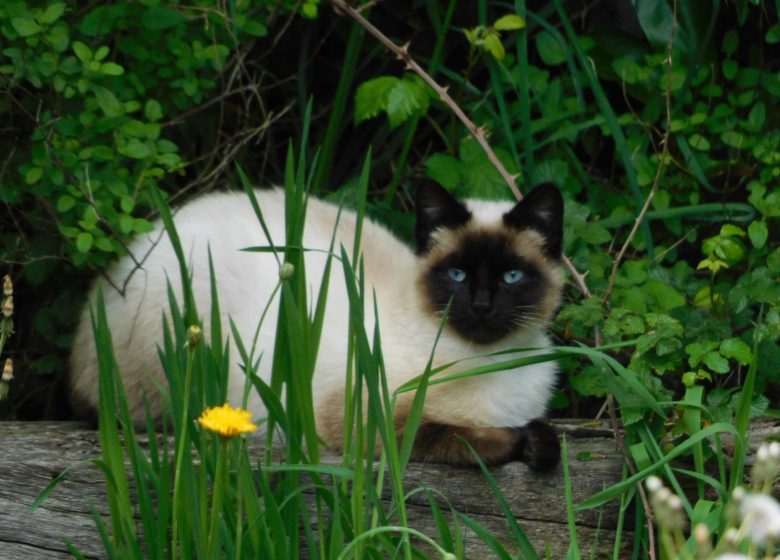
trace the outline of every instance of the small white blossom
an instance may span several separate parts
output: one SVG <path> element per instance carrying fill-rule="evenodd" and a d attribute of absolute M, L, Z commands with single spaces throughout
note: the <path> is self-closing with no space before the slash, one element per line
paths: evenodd
<path fill-rule="evenodd" d="M 728 553 L 722 554 L 718 556 L 713 560 L 754 560 L 749 556 L 737 553 L 733 553 Z"/>
<path fill-rule="evenodd" d="M 773 497 L 763 494 L 758 494 L 745 497 L 740 510 L 745 528 L 752 541 L 761 546 L 767 543 L 780 542 L 780 505 Z"/>
<path fill-rule="evenodd" d="M 651 493 L 655 493 L 659 491 L 662 487 L 662 482 L 657 476 L 651 475 L 646 480 L 646 487 Z"/>

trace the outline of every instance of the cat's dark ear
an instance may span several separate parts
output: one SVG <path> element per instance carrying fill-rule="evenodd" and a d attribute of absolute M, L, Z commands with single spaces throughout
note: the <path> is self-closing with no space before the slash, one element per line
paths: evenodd
<path fill-rule="evenodd" d="M 430 247 L 432 233 L 440 228 L 455 228 L 465 224 L 470 220 L 471 214 L 465 206 L 456 199 L 446 190 L 438 184 L 430 182 L 417 186 L 415 193 L 416 219 L 415 234 L 418 254 L 425 253 Z"/>
<path fill-rule="evenodd" d="M 504 224 L 519 230 L 532 229 L 542 234 L 544 238 L 544 248 L 547 255 L 556 259 L 560 258 L 562 249 L 563 233 L 563 214 L 564 208 L 562 196 L 558 188 L 549 182 L 535 188 L 510 211 L 503 216 Z"/>

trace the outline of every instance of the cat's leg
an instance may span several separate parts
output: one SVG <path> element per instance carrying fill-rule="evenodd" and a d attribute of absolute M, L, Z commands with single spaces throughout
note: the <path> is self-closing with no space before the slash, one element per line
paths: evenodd
<path fill-rule="evenodd" d="M 411 458 L 418 461 L 468 465 L 476 464 L 473 454 L 463 442 L 468 443 L 488 465 L 498 465 L 513 461 L 521 461 L 527 463 L 534 470 L 547 471 L 555 467 L 560 457 L 560 446 L 556 432 L 550 425 L 540 420 L 534 420 L 525 426 L 517 428 L 471 428 L 431 422 L 421 424 L 416 436 Z"/>

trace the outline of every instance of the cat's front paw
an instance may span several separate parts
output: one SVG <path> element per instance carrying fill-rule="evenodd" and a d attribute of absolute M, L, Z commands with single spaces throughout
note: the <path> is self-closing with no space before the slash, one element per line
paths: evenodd
<path fill-rule="evenodd" d="M 560 459 L 560 445 L 556 431 L 552 426 L 541 420 L 534 420 L 525 426 L 517 429 L 519 433 L 519 437 L 515 445 L 513 454 L 515 459 L 527 463 L 530 468 L 539 471 L 549 471 L 557 465 Z"/>

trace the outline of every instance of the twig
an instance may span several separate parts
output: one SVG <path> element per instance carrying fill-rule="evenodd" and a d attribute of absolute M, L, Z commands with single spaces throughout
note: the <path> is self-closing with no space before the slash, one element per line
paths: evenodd
<path fill-rule="evenodd" d="M 602 305 L 606 304 L 614 288 L 619 267 L 625 255 L 648 211 L 656 192 L 666 166 L 666 160 L 669 153 L 669 143 L 671 131 L 671 96 L 670 92 L 671 84 L 672 58 L 672 40 L 670 39 L 668 50 L 667 88 L 665 93 L 666 113 L 666 129 L 661 141 L 662 149 L 651 189 L 640 211 L 626 240 L 614 261 L 607 287 L 601 301 Z"/>
<path fill-rule="evenodd" d="M 487 141 L 487 129 L 483 126 L 477 126 L 451 97 L 448 92 L 448 87 L 439 85 L 411 56 L 408 51 L 409 44 L 398 46 L 372 24 L 357 10 L 352 7 L 344 0 L 331 0 L 337 11 L 348 15 L 372 35 L 398 58 L 404 62 L 407 68 L 413 71 L 429 85 L 439 96 L 442 101 L 450 108 L 480 145 L 493 165 L 507 184 L 517 200 L 521 200 L 522 196 L 515 182 L 516 177 L 509 173 L 497 157 Z M 577 271 L 570 259 L 563 254 L 562 260 L 565 267 L 570 273 L 577 288 L 585 298 L 590 297 L 590 292 L 585 282 L 585 275 Z"/>

